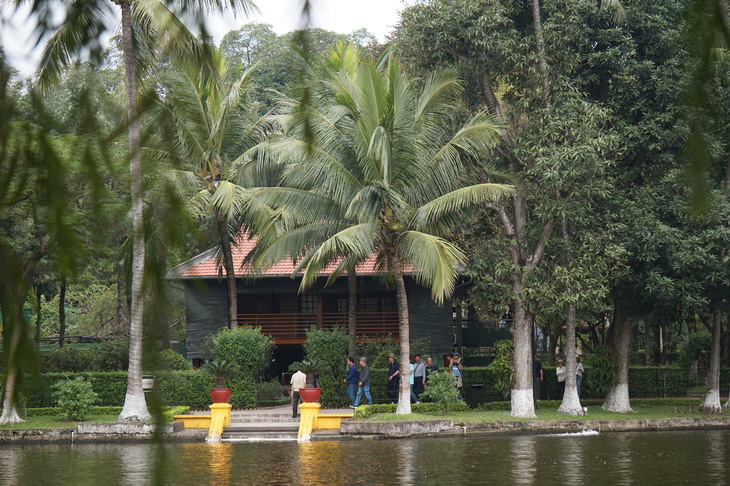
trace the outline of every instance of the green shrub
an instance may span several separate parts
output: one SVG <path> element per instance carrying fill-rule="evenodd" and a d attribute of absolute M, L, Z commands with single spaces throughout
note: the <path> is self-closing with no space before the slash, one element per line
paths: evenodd
<path fill-rule="evenodd" d="M 90 383 L 79 377 L 72 380 L 68 380 L 57 383 L 54 387 L 55 392 L 54 395 L 58 407 L 69 420 L 81 420 L 90 413 L 91 406 L 98 401 L 98 395 L 94 392 Z"/>
<path fill-rule="evenodd" d="M 41 356 L 40 365 L 41 372 L 93 372 L 120 371 L 128 369 L 129 346 L 126 340 L 110 341 L 95 344 L 67 344 L 62 348 L 56 348 Z"/>
<path fill-rule="evenodd" d="M 217 358 L 233 362 L 239 365 L 242 373 L 253 377 L 260 382 L 266 366 L 273 352 L 274 344 L 270 336 L 263 335 L 260 328 L 253 328 L 249 326 L 243 326 L 235 329 L 223 329 L 214 336 L 213 341 Z"/>
<path fill-rule="evenodd" d="M 385 339 L 379 338 L 367 338 L 358 343 L 357 348 L 358 356 L 353 357 L 357 360 L 362 356 L 368 357 L 368 363 L 371 368 L 387 368 L 389 364 L 388 355 L 392 353 L 397 356 L 400 356 L 400 348 L 398 343 L 394 342 L 392 336 L 388 335 Z"/>
<path fill-rule="evenodd" d="M 252 377 L 243 375 L 232 376 L 226 377 L 226 386 L 232 389 L 232 393 L 230 402 L 234 409 L 245 409 L 254 408 L 256 404 L 256 382 Z"/>
<path fill-rule="evenodd" d="M 708 331 L 702 330 L 704 331 L 689 334 L 685 340 L 679 345 L 677 362 L 677 366 L 688 370 L 694 360 L 699 359 L 702 355 L 709 356 L 712 339 L 711 335 Z"/>
<path fill-rule="evenodd" d="M 347 391 L 347 386 L 344 382 L 347 370 L 346 364 L 349 341 L 348 335 L 345 330 L 336 327 L 331 330 L 320 330 L 313 328 L 307 331 L 304 349 L 308 360 L 324 364 L 325 368 L 318 375 L 318 385 L 322 390 L 319 402 L 325 407 L 337 407 L 346 406 L 348 402 Z"/>
<path fill-rule="evenodd" d="M 612 387 L 617 384 L 618 374 L 618 365 L 611 355 L 608 349 L 604 348 L 597 348 L 594 352 L 584 356 L 583 362 L 585 370 L 583 376 L 583 380 L 590 389 L 590 396 L 605 396 Z M 631 381 L 629 387 L 631 391 Z"/>
<path fill-rule="evenodd" d="M 495 343 L 495 359 L 489 364 L 488 368 L 492 371 L 494 378 L 493 388 L 500 397 L 507 398 L 514 384 L 515 373 L 513 366 L 513 361 L 514 349 L 512 341 L 506 340 L 500 340 Z"/>
<path fill-rule="evenodd" d="M 143 369 L 151 371 L 151 372 L 163 370 L 168 371 L 184 371 L 193 369 L 190 362 L 181 354 L 171 349 L 166 349 L 160 351 L 145 355 L 143 361 Z"/>
<path fill-rule="evenodd" d="M 362 405 L 355 410 L 355 419 L 365 419 L 380 413 L 395 413 L 397 406 L 397 404 L 384 404 Z M 423 403 L 413 404 L 412 403 L 411 408 L 412 413 L 425 413 L 442 412 L 442 409 L 440 405 L 436 403 Z M 451 411 L 467 411 L 471 408 L 465 403 L 459 402 L 451 405 Z"/>
<path fill-rule="evenodd" d="M 256 398 L 257 402 L 278 400 L 283 397 L 282 388 L 281 384 L 277 381 L 273 381 L 269 382 L 265 382 L 256 384 Z"/>
<path fill-rule="evenodd" d="M 430 373 L 428 383 L 421 395 L 421 398 L 426 398 L 438 405 L 444 415 L 447 415 L 452 405 L 459 402 L 459 394 L 456 385 L 455 377 L 446 371 Z"/>
<path fill-rule="evenodd" d="M 186 406 L 177 406 L 171 408 L 168 410 L 163 412 L 163 417 L 165 422 L 172 422 L 175 420 L 174 417 L 176 415 L 185 415 L 190 413 L 190 407 Z"/>

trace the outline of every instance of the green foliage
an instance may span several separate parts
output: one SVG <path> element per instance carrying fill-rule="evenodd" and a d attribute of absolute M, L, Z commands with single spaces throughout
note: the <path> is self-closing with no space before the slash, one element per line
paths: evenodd
<path fill-rule="evenodd" d="M 306 340 L 304 344 L 304 350 L 305 354 L 309 360 L 325 364 L 330 368 L 327 370 L 321 370 L 322 374 L 329 373 L 333 378 L 337 378 L 344 372 L 348 349 L 349 342 L 349 338 L 346 331 L 338 326 L 330 330 L 322 330 L 314 328 L 310 328 L 306 333 Z"/>
<path fill-rule="evenodd" d="M 91 384 L 80 377 L 74 379 L 60 382 L 54 385 L 54 395 L 57 405 L 69 420 L 81 420 L 89 414 L 92 405 L 98 401 L 98 396 L 93 390 Z"/>
<path fill-rule="evenodd" d="M 224 359 L 218 359 L 211 361 L 207 362 L 200 370 L 211 374 L 217 377 L 223 377 L 235 374 L 239 372 L 240 370 L 239 366 L 235 363 Z"/>
<path fill-rule="evenodd" d="M 398 343 L 394 342 L 390 335 L 383 339 L 368 338 L 358 342 L 357 347 L 358 356 L 353 357 L 358 360 L 360 356 L 364 356 L 368 358 L 368 363 L 372 369 L 377 368 L 387 368 L 389 363 L 388 359 L 388 355 L 392 353 L 397 356 L 400 356 L 400 348 Z"/>
<path fill-rule="evenodd" d="M 455 378 L 449 372 L 443 371 L 433 373 L 429 375 L 428 383 L 421 395 L 422 398 L 426 398 L 439 405 L 443 414 L 446 415 L 454 404 L 459 402 L 459 394 L 456 385 Z"/>
<path fill-rule="evenodd" d="M 689 334 L 685 340 L 680 344 L 677 365 L 682 368 L 688 370 L 694 360 L 699 359 L 702 354 L 708 355 L 710 350 L 712 339 L 712 335 L 707 331 L 701 331 L 699 332 Z"/>
<path fill-rule="evenodd" d="M 512 341 L 506 340 L 502 340 L 495 343 L 495 359 L 488 367 L 492 372 L 496 379 L 493 385 L 496 392 L 503 397 L 507 398 L 514 384 L 515 373 L 513 365 L 514 353 L 514 349 Z"/>
<path fill-rule="evenodd" d="M 254 408 L 256 404 L 256 382 L 252 377 L 244 375 L 238 375 L 234 376 L 230 376 L 226 378 L 226 386 L 232 389 L 232 393 L 230 403 L 234 409 L 245 409 Z M 208 406 L 211 398 L 208 395 Z"/>
<path fill-rule="evenodd" d="M 213 341 L 217 358 L 233 362 L 239 365 L 242 373 L 254 377 L 257 381 L 261 380 L 266 366 L 273 352 L 274 345 L 271 337 L 262 334 L 261 329 L 248 326 L 242 326 L 235 329 L 223 329 L 214 336 Z"/>
<path fill-rule="evenodd" d="M 175 420 L 174 417 L 176 415 L 185 415 L 190 413 L 190 407 L 186 406 L 175 406 L 166 411 L 163 412 L 163 418 L 165 422 L 172 422 Z"/>
<path fill-rule="evenodd" d="M 256 402 L 271 401 L 279 399 L 283 397 L 282 388 L 281 384 L 277 381 L 273 381 L 269 382 L 256 383 Z"/>
<path fill-rule="evenodd" d="M 355 419 L 365 419 L 380 413 L 395 413 L 397 406 L 397 404 L 384 404 L 362 405 L 355 410 Z M 431 402 L 432 403 L 424 403 L 412 404 L 411 407 L 412 413 L 439 413 L 443 411 L 440 404 Z M 450 410 L 454 412 L 468 411 L 470 408 L 466 403 L 460 402 L 450 404 Z"/>
<path fill-rule="evenodd" d="M 143 369 L 152 371 L 156 370 L 175 371 L 184 371 L 192 369 L 191 363 L 181 354 L 171 349 L 166 349 L 154 353 L 151 355 L 145 355 L 143 362 Z"/>
<path fill-rule="evenodd" d="M 40 366 L 42 372 L 83 372 L 126 371 L 128 367 L 129 353 L 129 343 L 125 340 L 118 341 L 106 341 L 96 344 L 85 345 L 79 344 L 67 344 L 62 348 L 55 348 L 46 355 L 42 355 Z"/>
<path fill-rule="evenodd" d="M 307 338 L 304 345 L 304 350 L 308 359 L 321 363 L 323 368 L 318 375 L 318 387 L 322 389 L 322 393 L 320 397 L 320 403 L 326 407 L 338 407 L 347 405 L 348 401 L 346 392 L 347 386 L 344 382 L 346 374 L 346 362 L 349 343 L 349 338 L 345 330 L 335 326 L 332 330 L 321 330 L 313 328 L 307 331 Z"/>
<path fill-rule="evenodd" d="M 592 393 L 601 396 L 605 396 L 612 387 L 618 383 L 618 365 L 611 355 L 609 350 L 604 348 L 597 348 L 594 352 L 584 357 L 583 362 L 585 370 L 583 377 L 585 383 L 590 382 Z"/>
<path fill-rule="evenodd" d="M 315 374 L 320 374 L 329 371 L 329 364 L 325 362 L 319 361 L 315 361 L 306 359 L 302 361 L 296 361 L 289 365 L 289 371 L 293 372 L 300 371 L 311 377 Z"/>

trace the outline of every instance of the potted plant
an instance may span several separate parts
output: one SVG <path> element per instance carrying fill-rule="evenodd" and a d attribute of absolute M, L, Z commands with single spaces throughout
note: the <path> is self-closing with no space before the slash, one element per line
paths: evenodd
<path fill-rule="evenodd" d="M 289 366 L 289 370 L 293 372 L 301 371 L 307 375 L 306 385 L 307 387 L 299 390 L 299 395 L 303 402 L 308 403 L 313 403 L 318 401 L 322 389 L 314 387 L 314 379 L 316 374 L 320 374 L 328 369 L 328 367 L 326 363 L 314 360 L 304 360 L 302 361 L 296 361 Z"/>
<path fill-rule="evenodd" d="M 213 403 L 226 403 L 229 401 L 232 391 L 230 388 L 225 388 L 224 381 L 225 376 L 234 374 L 238 372 L 239 368 L 237 364 L 227 360 L 218 359 L 208 362 L 203 366 L 203 370 L 216 376 L 216 389 L 210 389 L 210 395 Z"/>

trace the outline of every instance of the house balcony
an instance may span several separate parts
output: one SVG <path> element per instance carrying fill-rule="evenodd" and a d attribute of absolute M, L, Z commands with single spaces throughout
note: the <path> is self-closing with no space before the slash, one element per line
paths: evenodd
<path fill-rule="evenodd" d="M 303 344 L 306 339 L 306 331 L 312 327 L 320 329 L 331 329 L 335 327 L 340 327 L 346 330 L 348 325 L 348 313 L 291 313 L 269 314 L 237 314 L 238 325 L 249 325 L 261 328 L 263 334 L 272 336 L 276 345 L 289 344 Z M 399 338 L 398 312 L 364 312 L 357 314 L 356 332 L 359 341 L 367 339 L 382 339 L 389 338 L 397 342 Z"/>

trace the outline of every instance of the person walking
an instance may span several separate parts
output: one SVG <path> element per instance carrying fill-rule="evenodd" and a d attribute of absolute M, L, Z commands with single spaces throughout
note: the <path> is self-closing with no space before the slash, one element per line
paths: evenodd
<path fill-rule="evenodd" d="M 460 355 L 456 352 L 453 357 L 452 363 L 449 372 L 454 376 L 457 389 L 459 393 L 458 397 L 460 401 L 464 401 L 463 400 L 461 393 L 463 386 L 463 367 L 461 364 Z"/>
<path fill-rule="evenodd" d="M 533 391 L 534 409 L 538 411 L 537 401 L 540 396 L 540 386 L 544 376 L 543 373 L 542 365 L 537 356 L 537 354 L 534 354 L 534 368 L 533 387 Z"/>
<path fill-rule="evenodd" d="M 582 376 L 584 371 L 584 368 L 581 362 L 580 357 L 576 355 L 576 385 L 578 397 L 580 397 L 581 391 L 582 380 Z"/>
<path fill-rule="evenodd" d="M 420 395 L 423 391 L 426 380 L 426 374 L 425 365 L 421 359 L 421 354 L 416 354 L 414 358 L 415 360 L 413 373 L 414 381 L 414 392 L 416 396 L 420 401 Z"/>
<path fill-rule="evenodd" d="M 363 393 L 364 393 L 368 401 L 368 405 L 372 405 L 372 398 L 370 392 L 370 370 L 367 364 L 367 360 L 364 356 L 360 358 L 361 371 L 360 370 L 357 395 L 355 400 L 355 404 L 350 407 L 353 408 L 357 408 L 362 397 Z"/>
<path fill-rule="evenodd" d="M 399 374 L 400 374 L 398 361 L 395 359 L 395 355 L 391 353 L 388 357 L 389 362 L 388 375 L 388 381 L 386 385 L 386 390 L 387 394 L 391 401 L 391 404 L 395 403 L 398 397 L 399 379 Z"/>
<path fill-rule="evenodd" d="M 434 363 L 432 358 L 428 356 L 427 360 L 426 369 L 426 384 L 428 384 L 430 374 L 434 373 L 439 371 L 438 367 Z"/>
<path fill-rule="evenodd" d="M 420 403 L 419 398 L 415 395 L 414 390 L 414 376 L 413 372 L 414 368 L 414 364 L 413 363 L 409 363 L 409 367 L 410 373 L 409 372 L 410 384 L 410 396 L 414 403 Z"/>
<path fill-rule="evenodd" d="M 292 375 L 291 382 L 292 410 L 292 418 L 297 418 L 298 414 L 298 406 L 301 401 L 299 390 L 302 388 L 306 388 L 306 374 L 299 370 Z"/>
<path fill-rule="evenodd" d="M 353 357 L 348 357 L 348 374 L 344 381 L 347 385 L 347 393 L 350 400 L 350 407 L 353 407 L 355 403 L 357 383 L 358 383 L 358 371 Z"/>
<path fill-rule="evenodd" d="M 557 383 L 557 393 L 556 400 L 562 400 L 564 394 L 566 374 L 566 369 L 563 360 L 559 359 L 557 363 L 556 373 Z"/>

